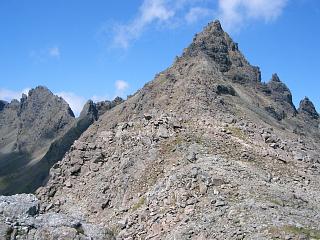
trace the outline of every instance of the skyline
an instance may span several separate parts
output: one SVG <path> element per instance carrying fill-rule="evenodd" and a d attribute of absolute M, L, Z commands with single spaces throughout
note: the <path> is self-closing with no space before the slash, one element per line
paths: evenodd
<path fill-rule="evenodd" d="M 263 81 L 268 81 L 273 73 L 278 73 L 281 79 L 290 89 L 293 95 L 295 106 L 307 95 L 320 111 L 320 99 L 317 91 L 320 85 L 312 71 L 320 67 L 320 62 L 317 56 L 320 52 L 317 43 L 320 39 L 320 31 L 317 27 L 320 17 L 320 3 L 314 0 L 275 0 L 271 1 L 259 0 L 226 0 L 222 1 L 204 0 L 155 0 L 133 1 L 128 3 L 123 0 L 109 3 L 99 0 L 92 4 L 85 2 L 79 3 L 74 0 L 65 3 L 61 0 L 52 3 L 32 0 L 27 3 L 19 1 L 4 1 L 0 3 L 0 28 L 5 37 L 0 40 L 0 80 L 0 99 L 7 101 L 20 95 L 28 89 L 41 85 L 48 87 L 52 92 L 64 98 L 70 105 L 77 116 L 88 98 L 97 101 L 111 99 L 118 95 L 124 98 L 140 89 L 158 73 L 171 65 L 176 55 L 181 55 L 183 49 L 190 44 L 195 33 L 200 32 L 207 23 L 216 19 L 220 20 L 224 28 L 239 45 L 240 49 L 251 64 L 260 67 Z M 14 19 L 12 13 L 16 14 Z"/>

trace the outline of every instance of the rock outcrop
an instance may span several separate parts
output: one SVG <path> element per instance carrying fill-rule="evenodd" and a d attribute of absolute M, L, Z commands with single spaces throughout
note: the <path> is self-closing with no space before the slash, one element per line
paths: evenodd
<path fill-rule="evenodd" d="M 32 195 L 22 194 L 20 195 L 15 195 L 7 197 L 0 196 L 0 239 L 6 240 L 7 239 L 19 239 L 23 240 L 40 239 L 53 240 L 62 239 L 68 239 L 89 240 L 93 239 L 100 240 L 104 240 L 113 239 L 110 233 L 110 231 L 99 226 L 87 223 L 80 219 L 76 219 L 63 214 L 55 213 L 39 214 L 39 200 Z"/>
<path fill-rule="evenodd" d="M 238 47 L 222 29 L 218 21 L 208 24 L 204 31 L 196 36 L 191 44 L 170 68 L 156 75 L 154 79 L 125 101 L 106 112 L 75 141 L 65 156 L 51 168 L 48 183 L 37 190 L 36 195 L 40 202 L 40 215 L 61 214 L 109 229 L 110 236 L 116 239 L 296 239 L 319 239 L 320 195 L 319 191 L 320 175 L 320 132 L 317 124 L 307 124 L 302 112 L 310 107 L 303 107 L 297 112 L 292 104 L 290 91 L 275 74 L 267 85 L 261 82 L 259 69 L 245 60 Z"/>
<path fill-rule="evenodd" d="M 301 114 L 306 115 L 313 119 L 319 119 L 319 115 L 316 110 L 313 103 L 308 99 L 310 98 L 305 97 L 300 103 L 298 111 Z"/>
<path fill-rule="evenodd" d="M 5 101 L 1 100 L 0 101 L 0 111 L 2 111 L 4 109 L 5 105 L 9 104 Z"/>

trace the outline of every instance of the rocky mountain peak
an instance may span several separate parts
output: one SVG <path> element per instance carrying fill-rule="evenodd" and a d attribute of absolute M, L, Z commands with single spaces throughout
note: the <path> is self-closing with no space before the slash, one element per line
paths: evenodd
<path fill-rule="evenodd" d="M 222 73 L 226 76 L 232 81 L 242 83 L 242 84 L 261 81 L 261 74 L 259 68 L 251 65 L 245 58 L 239 50 L 238 44 L 234 42 L 231 38 L 223 29 L 219 21 L 215 21 L 208 24 L 201 33 L 195 35 L 193 41 L 190 45 L 184 52 L 183 57 L 187 58 L 200 56 L 206 59 L 213 65 Z"/>
<path fill-rule="evenodd" d="M 107 101 L 96 103 L 90 100 L 84 106 L 79 118 L 75 118 L 73 113 L 67 102 L 62 98 L 55 95 L 47 88 L 42 85 L 30 90 L 28 94 L 23 94 L 20 100 L 13 100 L 9 103 L 4 101 L 0 101 L 0 189 L 0 194 L 9 194 L 34 191 L 37 187 L 41 186 L 47 177 L 51 166 L 63 158 L 64 154 L 69 150 L 74 141 L 78 139 L 82 133 L 104 113 L 123 101 L 121 98 L 117 98 L 113 101 Z"/>
<path fill-rule="evenodd" d="M 286 102 L 293 106 L 291 90 L 286 86 L 286 84 L 282 82 L 277 74 L 275 74 L 277 73 L 273 74 L 271 79 L 268 85 L 272 93 L 275 100 L 278 101 L 282 102 Z"/>
<path fill-rule="evenodd" d="M 316 110 L 314 105 L 311 100 L 307 97 L 305 97 L 300 103 L 299 107 L 298 112 L 309 116 L 314 119 L 318 119 L 319 117 L 319 115 Z"/>
<path fill-rule="evenodd" d="M 204 29 L 202 33 L 200 34 L 203 34 L 207 36 L 214 36 L 212 35 L 219 36 L 223 36 L 225 33 L 223 29 L 219 20 L 215 20 L 215 21 L 210 22 Z"/>
<path fill-rule="evenodd" d="M 98 117 L 102 115 L 107 111 L 111 109 L 119 104 L 120 104 L 125 101 L 120 97 L 116 97 L 114 100 L 110 101 L 108 100 L 102 101 L 95 103 L 95 107 L 97 112 L 97 115 Z"/>
<path fill-rule="evenodd" d="M 84 118 L 83 117 L 88 115 L 92 115 L 92 116 L 96 121 L 97 117 L 97 113 L 98 114 L 95 104 L 92 100 L 88 100 L 84 106 L 80 114 L 80 118 Z"/>
<path fill-rule="evenodd" d="M 209 23 L 200 34 L 196 34 L 191 44 L 186 50 L 185 54 L 189 56 L 195 56 L 203 54 L 211 59 L 218 64 L 219 70 L 223 72 L 227 72 L 232 64 L 232 63 L 229 57 L 229 50 L 233 48 L 230 47 L 230 40 L 226 34 L 223 30 L 219 21 L 214 21 L 216 22 Z M 236 50 L 235 48 L 232 49 Z"/>
<path fill-rule="evenodd" d="M 277 82 L 281 83 L 281 81 L 278 75 L 276 74 L 278 73 L 275 73 L 272 75 L 271 82 Z"/>
<path fill-rule="evenodd" d="M 47 87 L 43 86 L 39 86 L 35 87 L 34 89 L 32 89 L 28 92 L 28 96 L 32 96 L 34 94 L 52 94 L 52 93 Z"/>

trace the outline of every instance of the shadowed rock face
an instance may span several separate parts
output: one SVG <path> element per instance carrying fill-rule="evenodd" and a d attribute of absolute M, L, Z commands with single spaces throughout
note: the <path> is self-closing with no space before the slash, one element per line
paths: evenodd
<path fill-rule="evenodd" d="M 14 100 L 10 103 L 5 105 L 0 114 L 0 164 L 2 167 L 0 177 L 0 192 L 5 193 L 12 193 L 22 191 L 34 181 L 34 173 L 28 170 L 42 158 L 53 141 L 63 135 L 75 120 L 73 113 L 68 104 L 63 99 L 53 95 L 47 88 L 41 86 L 34 89 L 30 90 L 28 96 L 23 94 L 20 101 Z M 24 177 L 30 178 L 22 181 Z M 20 180 L 22 182 L 15 182 Z"/>
<path fill-rule="evenodd" d="M 0 100 L 0 110 L 1 112 L 4 108 L 6 104 L 8 104 L 6 101 Z"/>
<path fill-rule="evenodd" d="M 119 98 L 111 102 L 99 103 L 102 107 L 109 103 L 108 107 L 98 110 L 96 104 L 90 101 L 85 105 L 81 113 L 80 117 L 76 119 L 68 104 L 60 97 L 54 95 L 45 87 L 40 86 L 29 91 L 28 96 L 23 94 L 20 101 L 14 100 L 10 103 L 0 102 L 0 171 L 0 193 L 5 194 L 9 194 L 25 192 L 32 192 L 42 185 L 47 178 L 52 165 L 63 158 L 63 157 L 75 140 L 79 138 L 82 133 L 107 110 L 115 106 L 119 102 Z"/>

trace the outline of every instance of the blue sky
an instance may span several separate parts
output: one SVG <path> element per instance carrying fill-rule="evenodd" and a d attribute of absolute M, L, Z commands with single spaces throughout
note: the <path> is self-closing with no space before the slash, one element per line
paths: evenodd
<path fill-rule="evenodd" d="M 66 99 L 77 115 L 86 99 L 90 98 L 96 100 L 111 99 L 117 95 L 124 97 L 133 93 L 147 82 L 153 79 L 154 75 L 170 66 L 175 56 L 180 55 L 185 47 L 190 43 L 195 33 L 199 32 L 209 21 L 220 19 L 224 27 L 234 39 L 251 64 L 260 66 L 263 80 L 268 81 L 271 77 L 272 73 L 276 72 L 292 91 L 296 106 L 305 95 L 310 97 L 320 111 L 319 79 L 317 71 L 320 67 L 320 1 L 316 0 L 129 0 L 108 1 L 104 0 L 54 0 L 1 0 L 0 5 L 0 98 L 7 100 L 19 97 L 22 92 L 38 85 L 45 85 L 52 91 Z"/>

